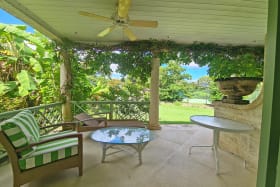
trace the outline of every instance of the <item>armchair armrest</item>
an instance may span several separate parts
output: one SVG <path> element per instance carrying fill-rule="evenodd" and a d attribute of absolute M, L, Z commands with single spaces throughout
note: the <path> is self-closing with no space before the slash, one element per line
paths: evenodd
<path fill-rule="evenodd" d="M 76 138 L 74 137 L 78 138 L 79 149 L 81 145 L 82 147 L 82 139 L 83 141 L 82 133 L 76 133 L 74 134 L 69 134 L 57 137 L 46 139 L 46 140 L 35 143 L 30 144 L 27 146 L 19 148 L 15 150 L 17 153 L 20 152 L 24 151 L 24 150 L 32 148 L 34 146 L 43 144 L 57 140 L 69 138 Z"/>

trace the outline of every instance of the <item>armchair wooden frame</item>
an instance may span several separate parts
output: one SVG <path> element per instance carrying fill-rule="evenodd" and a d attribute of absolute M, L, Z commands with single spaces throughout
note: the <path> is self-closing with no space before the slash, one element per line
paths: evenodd
<path fill-rule="evenodd" d="M 0 141 L 3 145 L 7 152 L 12 166 L 14 187 L 18 187 L 35 179 L 47 175 L 52 174 L 60 170 L 77 167 L 79 172 L 79 176 L 83 176 L 83 138 L 81 133 L 70 134 L 52 138 L 37 143 L 31 144 L 25 147 L 19 149 L 15 149 L 4 133 L 0 130 Z M 25 170 L 20 170 L 17 153 L 24 150 L 32 147 L 33 146 L 38 145 L 57 140 L 68 138 L 75 138 L 76 136 L 78 139 L 78 154 L 70 157 L 53 162 L 40 166 Z"/>

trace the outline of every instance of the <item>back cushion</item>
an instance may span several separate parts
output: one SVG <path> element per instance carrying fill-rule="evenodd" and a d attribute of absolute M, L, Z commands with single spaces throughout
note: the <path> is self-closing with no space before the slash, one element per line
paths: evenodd
<path fill-rule="evenodd" d="M 21 123 L 21 129 L 25 132 L 23 133 L 27 136 L 29 143 L 34 143 L 39 141 L 40 137 L 40 129 L 38 124 L 34 116 L 30 110 L 25 110 L 17 114 L 14 118 L 20 123 Z"/>
<path fill-rule="evenodd" d="M 15 116 L 5 121 L 1 124 L 1 128 L 7 136 L 8 138 L 15 148 L 18 148 L 26 146 L 30 144 L 31 143 L 35 143 L 39 141 L 40 136 L 39 131 L 39 127 L 31 111 L 26 110 L 19 113 Z M 34 151 L 35 147 L 32 148 L 24 151 L 23 151 L 19 154 L 23 157 L 27 156 L 29 154 Z"/>

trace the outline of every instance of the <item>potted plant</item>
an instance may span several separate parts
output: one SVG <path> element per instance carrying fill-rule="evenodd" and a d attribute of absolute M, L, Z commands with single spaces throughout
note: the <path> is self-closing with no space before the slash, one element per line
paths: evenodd
<path fill-rule="evenodd" d="M 221 92 L 225 95 L 222 100 L 222 101 L 226 103 L 239 104 L 247 104 L 250 102 L 242 99 L 243 96 L 251 94 L 255 90 L 258 83 L 262 81 L 263 73 L 263 47 L 246 47 L 240 46 L 232 47 L 210 46 L 214 48 L 206 48 L 204 45 L 204 52 L 202 47 L 198 50 L 193 52 L 193 60 L 201 66 L 206 65 L 208 66 L 208 73 L 210 77 L 212 77 L 217 84 Z"/>

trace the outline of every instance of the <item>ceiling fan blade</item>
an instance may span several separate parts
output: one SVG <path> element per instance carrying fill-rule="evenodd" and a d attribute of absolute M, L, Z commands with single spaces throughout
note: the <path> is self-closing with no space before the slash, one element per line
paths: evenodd
<path fill-rule="evenodd" d="M 151 27 L 156 28 L 158 26 L 158 22 L 157 21 L 153 21 L 137 20 L 129 20 L 128 24 L 131 26 L 140 27 Z"/>
<path fill-rule="evenodd" d="M 119 0 L 118 5 L 118 16 L 121 18 L 127 18 L 128 16 L 128 11 L 130 7 L 131 3 L 131 0 Z"/>
<path fill-rule="evenodd" d="M 114 25 L 112 26 L 111 26 L 100 32 L 97 36 L 99 37 L 103 37 L 108 34 L 114 29 L 115 29 L 116 26 Z"/>
<path fill-rule="evenodd" d="M 136 37 L 132 31 L 127 27 L 123 27 L 123 30 L 125 34 L 126 34 L 130 41 L 135 41 L 136 39 Z"/>
<path fill-rule="evenodd" d="M 101 20 L 108 21 L 112 21 L 112 19 L 107 17 L 98 15 L 96 14 L 83 11 L 82 11 L 77 12 L 81 15 L 95 18 Z"/>

